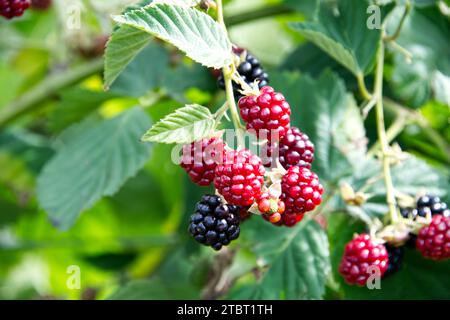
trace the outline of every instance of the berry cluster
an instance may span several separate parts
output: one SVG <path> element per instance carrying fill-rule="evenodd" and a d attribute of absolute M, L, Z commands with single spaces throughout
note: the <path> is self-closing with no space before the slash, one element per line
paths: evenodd
<path fill-rule="evenodd" d="M 268 173 L 260 157 L 241 146 L 236 150 L 231 148 L 216 134 L 211 138 L 205 138 L 182 147 L 181 167 L 186 171 L 193 182 L 201 186 L 208 186 L 213 182 L 217 196 L 207 195 L 197 204 L 195 212 L 190 221 L 189 232 L 199 242 L 218 250 L 239 236 L 239 222 L 248 218 L 251 213 L 259 214 L 266 220 L 275 225 L 292 227 L 302 220 L 305 213 L 313 210 L 321 203 L 324 190 L 316 174 L 310 170 L 314 155 L 314 147 L 308 136 L 295 127 L 291 127 L 290 122 L 291 108 L 284 96 L 268 85 L 268 77 L 257 60 L 247 53 L 245 60 L 238 67 L 239 76 L 248 83 L 259 80 L 260 90 L 247 90 L 238 102 L 241 117 L 246 123 L 247 130 L 255 135 L 263 143 L 274 164 L 280 163 L 285 169 L 271 165 Z M 243 54 L 243 51 L 239 52 L 235 50 L 235 54 Z M 219 85 L 224 80 L 219 77 Z"/>
<path fill-rule="evenodd" d="M 222 246 L 227 245 L 232 241 L 238 238 L 240 233 L 240 229 L 239 225 L 240 221 L 239 214 L 239 207 L 234 205 L 224 204 L 219 196 L 213 195 L 204 195 L 196 205 L 195 212 L 190 218 L 189 231 L 196 241 L 207 246 L 211 246 L 215 250 L 220 250 Z"/>
<path fill-rule="evenodd" d="M 237 70 L 240 75 L 242 80 L 246 82 L 248 85 L 252 85 L 256 80 L 258 83 L 258 87 L 261 88 L 269 84 L 269 76 L 265 71 L 259 60 L 252 55 L 248 53 L 244 50 L 240 48 L 233 48 L 236 55 L 244 54 L 245 58 L 243 62 L 241 62 L 237 68 Z M 233 89 L 235 97 L 238 99 L 243 96 L 240 91 L 244 89 L 237 83 L 233 81 Z M 225 83 L 223 75 L 224 74 L 220 74 L 218 78 L 218 85 L 221 89 L 225 89 Z"/>
<path fill-rule="evenodd" d="M 30 7 L 30 1 L 28 0 L 0 0 L 0 15 L 8 19 L 12 19 L 12 18 L 21 16 L 24 12 L 24 11 Z"/>
<path fill-rule="evenodd" d="M 339 271 L 348 284 L 365 285 L 367 280 L 371 273 L 367 271 L 370 266 L 378 266 L 380 272 L 380 276 L 384 277 L 393 274 L 401 269 L 405 253 L 405 249 L 403 245 L 395 245 L 387 243 L 382 244 L 374 241 L 368 234 L 361 234 L 347 244 L 340 266 Z M 439 197 L 427 195 L 418 198 L 415 208 L 405 208 L 401 209 L 401 214 L 404 218 L 413 221 L 419 220 L 419 217 L 423 218 L 432 217 L 430 223 L 420 228 L 418 235 L 410 234 L 411 242 L 413 242 L 418 251 L 426 258 L 437 260 L 450 259 L 450 218 L 446 203 L 441 201 Z"/>

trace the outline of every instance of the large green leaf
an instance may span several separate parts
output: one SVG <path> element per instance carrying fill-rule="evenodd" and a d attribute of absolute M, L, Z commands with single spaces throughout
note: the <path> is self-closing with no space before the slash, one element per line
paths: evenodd
<path fill-rule="evenodd" d="M 417 108 L 426 102 L 433 93 L 435 98 L 445 104 L 450 105 L 448 94 L 450 90 L 450 44 L 448 40 L 448 35 L 450 32 L 450 24 L 446 18 L 442 15 L 437 7 L 415 8 L 406 20 L 398 41 L 402 46 L 411 52 L 412 56 L 412 63 L 407 62 L 401 53 L 395 52 L 395 62 L 392 76 L 388 78 L 393 90 L 393 94 L 397 97 L 405 101 L 409 106 Z M 399 19 L 393 19 L 393 28 Z"/>
<path fill-rule="evenodd" d="M 368 2 L 360 0 L 347 0 L 345 1 L 339 1 L 337 6 L 323 1 L 320 7 L 317 21 L 296 23 L 291 24 L 294 29 L 323 50 L 348 69 L 355 75 L 362 75 L 369 72 L 373 67 L 375 55 L 377 51 L 381 34 L 380 29 L 371 29 L 366 26 L 368 18 L 367 12 Z"/>
<path fill-rule="evenodd" d="M 136 56 L 140 52 L 148 45 L 151 39 L 151 35 L 141 30 L 126 25 L 120 27 L 114 31 L 107 45 L 105 53 L 104 87 L 108 89 L 117 78 L 119 75 Z"/>
<path fill-rule="evenodd" d="M 185 91 L 189 88 L 194 87 L 198 89 L 207 91 L 212 89 L 216 89 L 214 81 L 208 69 L 194 63 L 186 63 L 183 59 L 174 65 L 174 53 L 155 41 L 148 44 L 126 67 L 111 86 L 111 91 L 115 93 L 119 93 L 126 96 L 137 97 L 141 97 L 146 95 L 153 90 L 157 89 L 161 92 L 181 102 L 186 102 Z M 174 81 L 174 79 L 183 79 L 183 81 Z"/>
<path fill-rule="evenodd" d="M 147 141 L 171 144 L 169 143 L 187 144 L 199 140 L 212 134 L 215 127 L 215 121 L 213 116 L 210 112 L 208 108 L 198 105 L 188 105 L 179 109 L 178 109 L 173 113 L 168 115 L 157 123 L 144 134 L 141 141 Z"/>
<path fill-rule="evenodd" d="M 321 178 L 327 181 L 332 181 L 351 173 L 351 167 L 349 163 L 357 162 L 363 155 L 365 151 L 364 137 L 365 133 L 361 117 L 352 96 L 347 93 L 343 81 L 333 73 L 326 71 L 316 80 L 308 76 L 301 76 L 297 73 L 272 74 L 272 84 L 276 90 L 283 92 L 291 106 L 292 110 L 291 123 L 307 134 L 315 145 L 315 159 L 312 165 Z"/>
<path fill-rule="evenodd" d="M 144 164 L 149 156 L 150 146 L 139 143 L 139 135 L 150 125 L 150 121 L 146 114 L 139 108 L 133 108 L 112 119 L 106 120 L 99 123 L 89 120 L 73 127 L 63 135 L 65 143 L 51 160 L 45 166 L 38 179 L 37 194 L 40 205 L 45 209 L 54 225 L 63 230 L 67 229 L 74 223 L 80 212 L 90 207 L 103 196 L 107 196 L 115 194 L 125 181 L 136 173 Z"/>
<path fill-rule="evenodd" d="M 127 25 L 146 32 L 170 43 L 186 53 L 188 57 L 208 67 L 220 68 L 232 62 L 231 45 L 224 29 L 208 15 L 193 8 L 189 8 L 184 6 L 161 4 L 152 4 L 141 9 L 133 10 L 128 12 L 123 15 L 114 17 L 115 21 L 123 25 Z"/>
<path fill-rule="evenodd" d="M 325 290 L 325 283 L 330 271 L 328 241 L 325 233 L 315 221 L 305 221 L 292 229 L 276 228 L 256 216 L 246 227 L 247 236 L 251 238 L 248 241 L 259 258 L 268 264 L 268 268 L 260 280 L 255 284 L 243 286 L 231 294 L 230 298 L 237 299 L 319 299 L 323 297 Z"/>

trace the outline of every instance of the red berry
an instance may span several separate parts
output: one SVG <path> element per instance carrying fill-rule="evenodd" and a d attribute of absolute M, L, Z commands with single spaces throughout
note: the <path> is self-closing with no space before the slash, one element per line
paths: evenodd
<path fill-rule="evenodd" d="M 304 216 L 304 214 L 285 214 L 283 217 L 283 222 L 282 220 L 283 225 L 287 226 L 288 227 L 292 227 L 294 226 L 302 220 Z"/>
<path fill-rule="evenodd" d="M 314 146 L 307 135 L 303 133 L 296 127 L 291 127 L 287 132 L 285 136 L 281 138 L 279 142 L 269 143 L 263 149 L 263 154 L 267 156 L 263 158 L 263 162 L 266 167 L 269 167 L 276 164 L 273 160 L 278 156 L 281 165 L 286 169 L 288 169 L 292 166 L 298 166 L 310 169 L 314 158 Z"/>
<path fill-rule="evenodd" d="M 258 209 L 261 213 L 263 218 L 273 224 L 278 225 L 282 225 L 282 221 L 283 214 L 285 210 L 285 206 L 284 202 L 279 199 L 272 198 L 268 192 L 265 192 L 260 195 L 258 199 L 257 198 Z"/>
<path fill-rule="evenodd" d="M 247 130 L 254 130 L 258 138 L 267 139 L 270 141 L 276 140 L 285 136 L 290 126 L 290 118 L 291 110 L 289 105 L 286 101 L 284 96 L 280 93 L 275 92 L 273 88 L 269 86 L 265 86 L 260 90 L 260 94 L 257 96 L 253 95 L 242 97 L 239 101 L 240 113 L 243 119 L 246 123 Z"/>
<path fill-rule="evenodd" d="M 201 186 L 207 186 L 211 184 L 214 179 L 215 174 L 214 174 L 217 164 L 223 161 L 223 157 L 225 148 L 225 145 L 221 139 L 217 138 L 212 138 L 210 139 L 206 138 L 199 141 L 194 142 L 188 145 L 183 146 L 183 151 L 181 165 L 189 175 L 193 182 Z"/>
<path fill-rule="evenodd" d="M 0 15 L 5 17 L 8 19 L 12 19 L 10 18 L 21 16 L 25 10 L 29 8 L 30 4 L 30 0 L 0 0 Z"/>
<path fill-rule="evenodd" d="M 251 153 L 249 150 L 244 149 L 239 151 L 234 151 L 234 150 L 227 152 L 224 163 L 218 164 L 215 171 L 215 175 L 214 184 L 219 193 L 231 204 L 242 206 L 250 206 L 260 194 L 264 179 L 265 170 L 259 157 Z"/>
<path fill-rule="evenodd" d="M 445 217 L 442 215 L 434 215 L 431 222 L 428 226 L 422 227 L 419 232 L 416 242 L 416 246 L 423 256 L 435 260 L 442 260 L 450 258 L 450 217 Z"/>
<path fill-rule="evenodd" d="M 33 9 L 40 10 L 44 10 L 48 9 L 51 5 L 52 4 L 52 0 L 31 0 L 31 5 Z"/>
<path fill-rule="evenodd" d="M 318 176 L 313 172 L 306 168 L 295 166 L 289 168 L 287 173 L 282 177 L 282 194 L 280 198 L 285 203 L 286 209 L 286 214 L 302 214 L 306 212 L 314 210 L 316 206 L 320 205 L 324 190 L 322 186 L 319 182 Z"/>
<path fill-rule="evenodd" d="M 347 244 L 339 268 L 339 272 L 349 284 L 356 284 L 362 286 L 366 284 L 368 279 L 374 272 L 367 268 L 372 267 L 378 267 L 380 272 L 380 278 L 388 270 L 389 259 L 387 251 L 384 245 L 375 243 L 368 234 L 361 234 L 348 243 Z"/>

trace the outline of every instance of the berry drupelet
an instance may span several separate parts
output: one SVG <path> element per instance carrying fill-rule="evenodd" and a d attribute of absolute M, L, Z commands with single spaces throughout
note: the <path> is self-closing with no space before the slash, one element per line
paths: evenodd
<path fill-rule="evenodd" d="M 219 196 L 213 195 L 204 195 L 196 205 L 195 212 L 190 218 L 189 231 L 196 241 L 204 245 L 212 247 L 215 250 L 220 250 L 224 246 L 228 245 L 232 241 L 238 238 L 240 233 L 240 228 L 239 207 L 234 205 L 224 204 Z"/>

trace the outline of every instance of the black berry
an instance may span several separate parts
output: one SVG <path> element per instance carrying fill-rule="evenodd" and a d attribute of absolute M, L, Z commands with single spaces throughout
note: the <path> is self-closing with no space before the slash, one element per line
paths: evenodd
<path fill-rule="evenodd" d="M 233 205 L 223 204 L 221 198 L 215 195 L 204 195 L 201 199 L 201 201 L 197 203 L 195 212 L 191 217 L 188 230 L 197 242 L 211 247 L 215 250 L 220 250 L 224 246 L 228 245 L 231 241 L 237 239 L 240 233 L 240 229 L 239 225 L 240 221 L 239 215 L 240 207 Z"/>
<path fill-rule="evenodd" d="M 404 251 L 404 247 L 397 247 L 387 244 L 385 244 L 386 250 L 387 250 L 389 259 L 388 268 L 384 276 L 385 277 L 394 273 L 401 269 L 403 261 Z"/>
<path fill-rule="evenodd" d="M 429 213 L 433 216 L 437 215 L 441 215 L 445 217 L 450 217 L 450 209 L 448 209 L 447 203 L 441 201 L 441 199 L 437 196 L 429 195 L 425 195 L 418 198 L 416 204 L 416 208 L 400 208 L 400 212 L 403 218 L 415 220 L 418 216 L 421 217 L 426 217 Z M 414 248 L 416 244 L 417 235 L 410 234 L 410 238 L 406 244 L 409 247 Z"/>
<path fill-rule="evenodd" d="M 248 84 L 253 84 L 255 80 L 259 81 L 258 85 L 260 89 L 269 84 L 269 77 L 262 66 L 258 59 L 251 54 L 247 53 L 244 61 L 238 66 L 237 70 L 240 75 L 244 81 Z M 239 91 L 243 89 L 238 83 L 233 82 L 234 93 L 237 100 L 243 96 Z M 221 89 L 225 89 L 225 84 L 223 75 L 221 74 L 218 79 L 218 84 Z M 243 50 L 237 50 L 238 52 Z"/>

